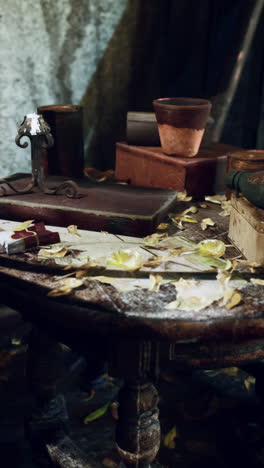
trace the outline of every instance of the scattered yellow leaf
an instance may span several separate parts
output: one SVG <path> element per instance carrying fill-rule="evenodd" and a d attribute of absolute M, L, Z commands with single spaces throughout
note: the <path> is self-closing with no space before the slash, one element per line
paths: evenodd
<path fill-rule="evenodd" d="M 206 218 L 202 220 L 201 224 L 201 228 L 202 230 L 206 230 L 208 226 L 214 226 L 215 224 L 215 222 L 210 218 Z"/>
<path fill-rule="evenodd" d="M 184 229 L 183 225 L 182 224 L 183 222 L 192 223 L 197 223 L 198 221 L 194 218 L 188 215 L 189 212 L 196 213 L 197 211 L 196 207 L 191 207 L 186 210 L 180 213 L 175 213 L 177 214 L 171 213 L 170 212 L 169 216 L 173 222 L 180 230 Z"/>
<path fill-rule="evenodd" d="M 13 345 L 18 346 L 22 344 L 22 340 L 18 338 L 12 338 L 11 343 Z"/>
<path fill-rule="evenodd" d="M 201 208 L 207 208 L 208 206 L 208 205 L 204 203 L 200 203 L 199 206 Z"/>
<path fill-rule="evenodd" d="M 184 211 L 184 214 L 186 214 L 190 212 L 194 214 L 198 212 L 198 208 L 196 206 L 192 206 L 188 208 Z"/>
<path fill-rule="evenodd" d="M 100 417 L 104 416 L 107 412 L 109 408 L 110 404 L 110 402 L 107 402 L 105 405 L 94 411 L 89 414 L 84 420 L 84 424 L 88 424 L 88 423 L 100 418 Z"/>
<path fill-rule="evenodd" d="M 81 269 L 78 269 L 75 274 L 76 276 L 76 278 L 81 278 L 89 276 L 91 274 L 90 271 L 91 270 L 98 267 L 98 264 L 95 262 L 88 262 L 90 263 L 86 263 L 81 266 Z"/>
<path fill-rule="evenodd" d="M 124 270 L 131 270 L 131 271 L 139 269 L 143 264 L 143 259 L 139 252 L 135 250 L 127 249 L 123 250 L 120 250 L 116 252 L 113 252 L 107 260 L 107 265 L 110 265 L 115 266 Z"/>
<path fill-rule="evenodd" d="M 264 279 L 250 278 L 250 280 L 253 284 L 260 285 L 264 286 Z"/>
<path fill-rule="evenodd" d="M 194 218 L 188 215 L 184 215 L 178 219 L 182 222 L 193 223 L 198 223 L 198 221 Z"/>
<path fill-rule="evenodd" d="M 46 249 L 40 249 L 38 253 L 38 256 L 45 258 L 49 258 L 64 257 L 68 252 L 68 251 L 64 246 L 60 246 L 56 247 L 55 244 L 53 248 Z"/>
<path fill-rule="evenodd" d="M 160 286 L 162 282 L 163 278 L 161 275 L 157 274 L 150 274 L 149 279 L 149 290 L 152 291 L 159 291 Z"/>
<path fill-rule="evenodd" d="M 14 232 L 26 230 L 29 228 L 34 221 L 35 220 L 29 220 L 27 221 L 26 221 L 19 225 L 13 229 Z"/>
<path fill-rule="evenodd" d="M 150 260 L 144 263 L 143 266 L 146 267 L 153 267 L 158 266 L 163 262 L 165 257 L 157 257 L 153 260 Z"/>
<path fill-rule="evenodd" d="M 223 305 L 227 308 L 230 309 L 236 306 L 242 301 L 242 297 L 240 293 L 235 290 L 230 290 L 226 292 L 224 296 L 224 299 L 221 305 Z"/>
<path fill-rule="evenodd" d="M 184 192 L 177 192 L 177 193 L 176 197 L 177 201 L 182 201 L 187 202 L 192 200 L 192 196 L 188 196 L 186 191 L 182 191 Z"/>
<path fill-rule="evenodd" d="M 102 465 L 107 468 L 118 468 L 120 466 L 118 462 L 115 461 L 117 460 L 114 460 L 108 457 L 105 457 L 102 461 Z"/>
<path fill-rule="evenodd" d="M 70 277 L 63 279 L 59 281 L 59 287 L 68 288 L 74 289 L 80 287 L 82 284 L 83 286 L 83 280 L 75 278 L 71 278 Z"/>
<path fill-rule="evenodd" d="M 225 217 L 230 216 L 231 210 L 232 209 L 226 209 L 222 211 L 218 214 L 222 217 Z"/>
<path fill-rule="evenodd" d="M 162 230 L 166 229 L 170 226 L 169 223 L 160 223 L 157 227 L 158 230 Z"/>
<path fill-rule="evenodd" d="M 106 180 L 115 178 L 114 177 L 114 170 L 112 170 L 100 171 L 92 167 L 88 167 L 84 169 L 84 173 L 86 177 L 87 177 L 91 180 L 97 182 L 103 182 Z"/>
<path fill-rule="evenodd" d="M 248 392 L 249 390 L 250 392 L 251 386 L 255 385 L 256 381 L 256 378 L 254 376 L 250 375 L 244 380 L 244 384 Z"/>
<path fill-rule="evenodd" d="M 173 426 L 171 430 L 167 433 L 164 439 L 164 443 L 163 441 L 164 446 L 170 449 L 174 449 L 176 447 L 175 440 L 178 436 L 176 428 L 176 426 Z"/>
<path fill-rule="evenodd" d="M 67 228 L 68 232 L 71 234 L 81 237 L 79 233 L 78 234 L 78 230 L 77 225 L 69 225 Z"/>
<path fill-rule="evenodd" d="M 222 257 L 225 253 L 226 248 L 225 243 L 221 241 L 216 239 L 206 239 L 202 241 L 200 241 L 197 245 L 198 251 L 200 255 L 210 257 L 218 258 Z"/>
<path fill-rule="evenodd" d="M 166 233 L 155 233 L 153 234 L 148 236 L 143 239 L 144 241 L 144 245 L 149 247 L 153 247 L 157 246 L 158 243 L 162 240 L 168 237 L 168 234 Z"/>
<path fill-rule="evenodd" d="M 183 226 L 181 221 L 178 222 L 175 218 L 171 218 L 172 221 L 174 225 L 176 225 L 177 228 L 181 230 L 184 230 L 185 229 L 184 226 Z"/>
<path fill-rule="evenodd" d="M 234 377 L 238 375 L 239 369 L 236 367 L 231 367 L 227 368 L 222 368 L 214 370 L 207 370 L 203 372 L 210 377 L 214 377 L 218 375 L 222 375 L 224 374 L 229 376 Z"/>
<path fill-rule="evenodd" d="M 62 288 L 57 288 L 50 291 L 47 295 L 50 297 L 55 297 L 64 296 L 72 293 L 72 288 L 66 288 L 60 287 Z"/>
<path fill-rule="evenodd" d="M 225 200 L 226 202 L 226 196 L 224 195 L 215 195 L 211 196 L 205 196 L 205 200 L 212 203 L 219 204 L 221 205 Z"/>

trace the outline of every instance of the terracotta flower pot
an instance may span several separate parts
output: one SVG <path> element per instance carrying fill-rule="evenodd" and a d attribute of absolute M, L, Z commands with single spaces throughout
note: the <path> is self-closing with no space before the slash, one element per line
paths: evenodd
<path fill-rule="evenodd" d="M 205 99 L 187 98 L 161 98 L 153 101 L 154 108 L 158 125 L 161 144 L 164 153 L 171 155 L 178 155 L 192 157 L 196 155 L 199 149 L 204 132 L 206 123 L 211 109 L 211 102 Z"/>

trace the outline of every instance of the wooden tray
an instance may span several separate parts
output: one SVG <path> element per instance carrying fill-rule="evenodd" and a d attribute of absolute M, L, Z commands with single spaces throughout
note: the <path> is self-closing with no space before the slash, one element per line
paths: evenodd
<path fill-rule="evenodd" d="M 84 179 L 75 180 L 80 187 L 81 199 L 70 199 L 63 195 L 45 195 L 36 188 L 32 193 L 21 195 L 8 195 L 0 198 L 0 217 L 4 219 L 14 219 L 23 221 L 31 219 L 43 221 L 47 224 L 66 227 L 69 225 L 74 224 L 83 229 L 98 231 L 102 230 L 112 233 L 136 236 L 144 236 L 153 232 L 156 227 L 171 209 L 176 199 L 176 192 L 117 184 L 93 184 Z M 25 187 L 30 179 L 30 175 L 12 175 L 12 180 L 18 188 Z M 66 179 L 62 177 L 50 177 L 48 181 L 51 187 L 57 185 Z"/>

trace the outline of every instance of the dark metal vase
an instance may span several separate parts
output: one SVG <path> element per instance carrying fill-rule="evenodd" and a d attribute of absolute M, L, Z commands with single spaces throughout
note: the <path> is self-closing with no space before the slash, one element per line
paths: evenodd
<path fill-rule="evenodd" d="M 38 113 L 43 115 L 44 118 L 48 123 L 51 129 L 51 133 L 54 138 L 54 146 L 51 148 L 43 148 L 43 158 L 47 160 L 48 172 L 49 175 L 59 175 L 69 177 L 79 178 L 83 176 L 84 162 L 83 126 L 83 107 L 75 105 L 51 105 L 49 106 L 42 106 L 38 107 Z"/>

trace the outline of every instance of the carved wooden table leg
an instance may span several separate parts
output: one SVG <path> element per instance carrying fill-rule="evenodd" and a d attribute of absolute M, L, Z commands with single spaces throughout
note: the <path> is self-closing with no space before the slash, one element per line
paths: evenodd
<path fill-rule="evenodd" d="M 157 364 L 156 360 L 157 354 L 156 344 L 146 341 L 137 342 L 128 340 L 112 343 L 111 356 L 111 367 L 110 374 L 120 377 L 125 379 L 124 387 L 120 390 L 119 395 L 118 418 L 116 426 L 116 439 L 117 449 L 122 462 L 120 467 L 131 468 L 155 468 L 151 464 L 155 459 L 160 447 L 160 431 L 158 403 L 159 399 L 158 392 L 154 385 L 151 382 L 151 378 L 156 376 Z"/>
<path fill-rule="evenodd" d="M 116 439 L 118 452 L 123 462 L 127 468 L 137 467 L 140 468 L 148 466 L 155 458 L 159 450 L 160 442 L 160 426 L 158 417 L 159 413 L 157 406 L 159 400 L 157 391 L 153 384 L 142 380 L 136 380 L 128 381 L 119 393 L 119 404 L 118 413 L 119 417 L 116 427 Z"/>

